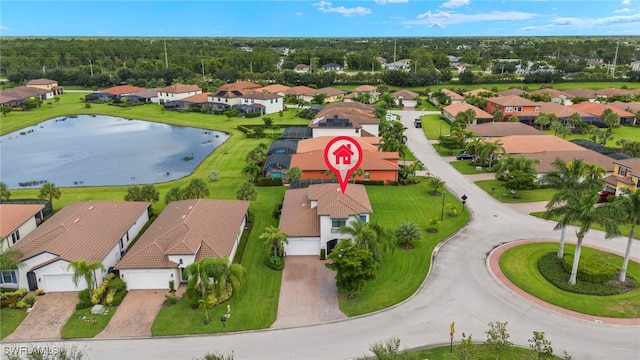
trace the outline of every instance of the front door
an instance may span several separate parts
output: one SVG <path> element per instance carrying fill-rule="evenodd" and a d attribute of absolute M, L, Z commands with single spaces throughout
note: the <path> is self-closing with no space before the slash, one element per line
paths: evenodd
<path fill-rule="evenodd" d="M 34 272 L 32 271 L 31 271 L 27 273 L 27 276 L 29 291 L 34 291 L 38 289 L 38 287 L 36 277 Z"/>
<path fill-rule="evenodd" d="M 329 255 L 333 250 L 337 244 L 338 243 L 338 239 L 334 239 L 327 242 L 327 255 Z"/>

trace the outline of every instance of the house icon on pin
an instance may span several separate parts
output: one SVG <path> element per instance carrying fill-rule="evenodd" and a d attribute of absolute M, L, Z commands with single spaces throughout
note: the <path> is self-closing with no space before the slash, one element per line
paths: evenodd
<path fill-rule="evenodd" d="M 335 157 L 335 161 L 336 165 L 341 165 L 339 164 L 347 165 L 351 164 L 351 156 L 355 154 L 354 153 L 351 149 L 351 144 L 343 144 L 337 149 L 332 153 Z"/>

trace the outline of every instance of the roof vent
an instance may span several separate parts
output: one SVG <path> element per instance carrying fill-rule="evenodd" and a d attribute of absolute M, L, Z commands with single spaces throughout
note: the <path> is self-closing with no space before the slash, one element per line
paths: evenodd
<path fill-rule="evenodd" d="M 74 223 L 76 223 L 80 221 L 80 218 L 76 218 L 74 221 Z"/>
<path fill-rule="evenodd" d="M 185 213 L 184 216 L 183 214 L 181 218 L 184 220 L 187 216 Z"/>
<path fill-rule="evenodd" d="M 89 210 L 92 210 L 96 207 L 93 205 L 89 207 Z"/>
<path fill-rule="evenodd" d="M 190 205 L 188 208 L 188 210 L 191 210 L 193 207 L 193 205 Z"/>

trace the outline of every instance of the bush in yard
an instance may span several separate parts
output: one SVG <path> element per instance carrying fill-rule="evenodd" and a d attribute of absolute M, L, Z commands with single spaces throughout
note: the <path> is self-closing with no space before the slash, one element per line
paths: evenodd
<path fill-rule="evenodd" d="M 579 261 L 578 265 L 577 278 L 579 280 L 591 283 L 605 283 L 611 280 L 615 277 L 617 270 L 614 266 L 590 256 L 582 256 Z M 571 272 L 574 258 L 573 255 L 568 254 L 563 257 L 562 267 L 566 272 Z"/>
<path fill-rule="evenodd" d="M 93 304 L 97 304 L 101 303 L 108 287 L 111 280 L 112 280 L 116 277 L 113 273 L 109 273 L 111 274 L 108 274 L 103 282 L 98 288 L 94 290 L 91 300 Z"/>
<path fill-rule="evenodd" d="M 113 297 L 113 299 L 110 305 L 111 306 L 119 306 L 123 300 L 127 293 L 127 291 L 119 291 L 121 292 L 116 292 Z"/>
<path fill-rule="evenodd" d="M 81 290 L 78 294 L 78 297 L 80 301 L 76 306 L 76 310 L 80 310 L 89 308 L 93 306 L 93 304 L 90 297 L 89 289 L 83 289 L 85 290 Z"/>
<path fill-rule="evenodd" d="M 282 257 L 278 256 L 269 256 L 266 262 L 266 266 L 274 270 L 278 270 L 279 271 L 283 269 L 284 267 L 284 260 Z"/>
<path fill-rule="evenodd" d="M 16 303 L 26 295 L 27 291 L 26 289 L 19 289 L 14 291 L 5 291 L 0 294 L 0 305 L 2 308 L 9 307 L 15 307 Z"/>

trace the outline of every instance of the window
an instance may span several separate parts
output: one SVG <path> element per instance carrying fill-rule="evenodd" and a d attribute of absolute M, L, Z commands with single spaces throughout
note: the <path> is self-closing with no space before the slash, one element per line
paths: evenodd
<path fill-rule="evenodd" d="M 11 234 L 12 244 L 14 244 L 21 239 L 20 238 L 19 230 L 16 230 L 15 232 Z"/>
<path fill-rule="evenodd" d="M 535 112 L 539 112 L 539 107 L 535 107 Z"/>
<path fill-rule="evenodd" d="M 338 228 L 342 226 L 346 225 L 346 219 L 342 219 L 338 218 L 339 219 L 333 219 L 333 218 L 331 219 L 332 223 L 332 228 Z"/>
<path fill-rule="evenodd" d="M 370 180 L 370 172 L 366 171 L 364 174 L 364 179 L 366 180 Z"/>
<path fill-rule="evenodd" d="M 522 112 L 522 107 L 515 107 L 515 111 L 518 112 Z"/>
<path fill-rule="evenodd" d="M 0 284 L 17 284 L 17 280 L 16 275 L 14 270 L 7 270 L 1 272 L 0 280 Z"/>
<path fill-rule="evenodd" d="M 622 166 L 620 166 L 618 172 L 618 174 L 622 176 L 626 176 L 627 174 L 627 168 Z"/>
<path fill-rule="evenodd" d="M 513 108 L 509 106 L 507 108 L 506 106 L 505 112 L 512 112 L 513 110 Z"/>
<path fill-rule="evenodd" d="M 359 218 L 360 216 L 360 220 L 364 221 L 368 220 L 367 219 L 366 215 L 360 215 Z"/>

